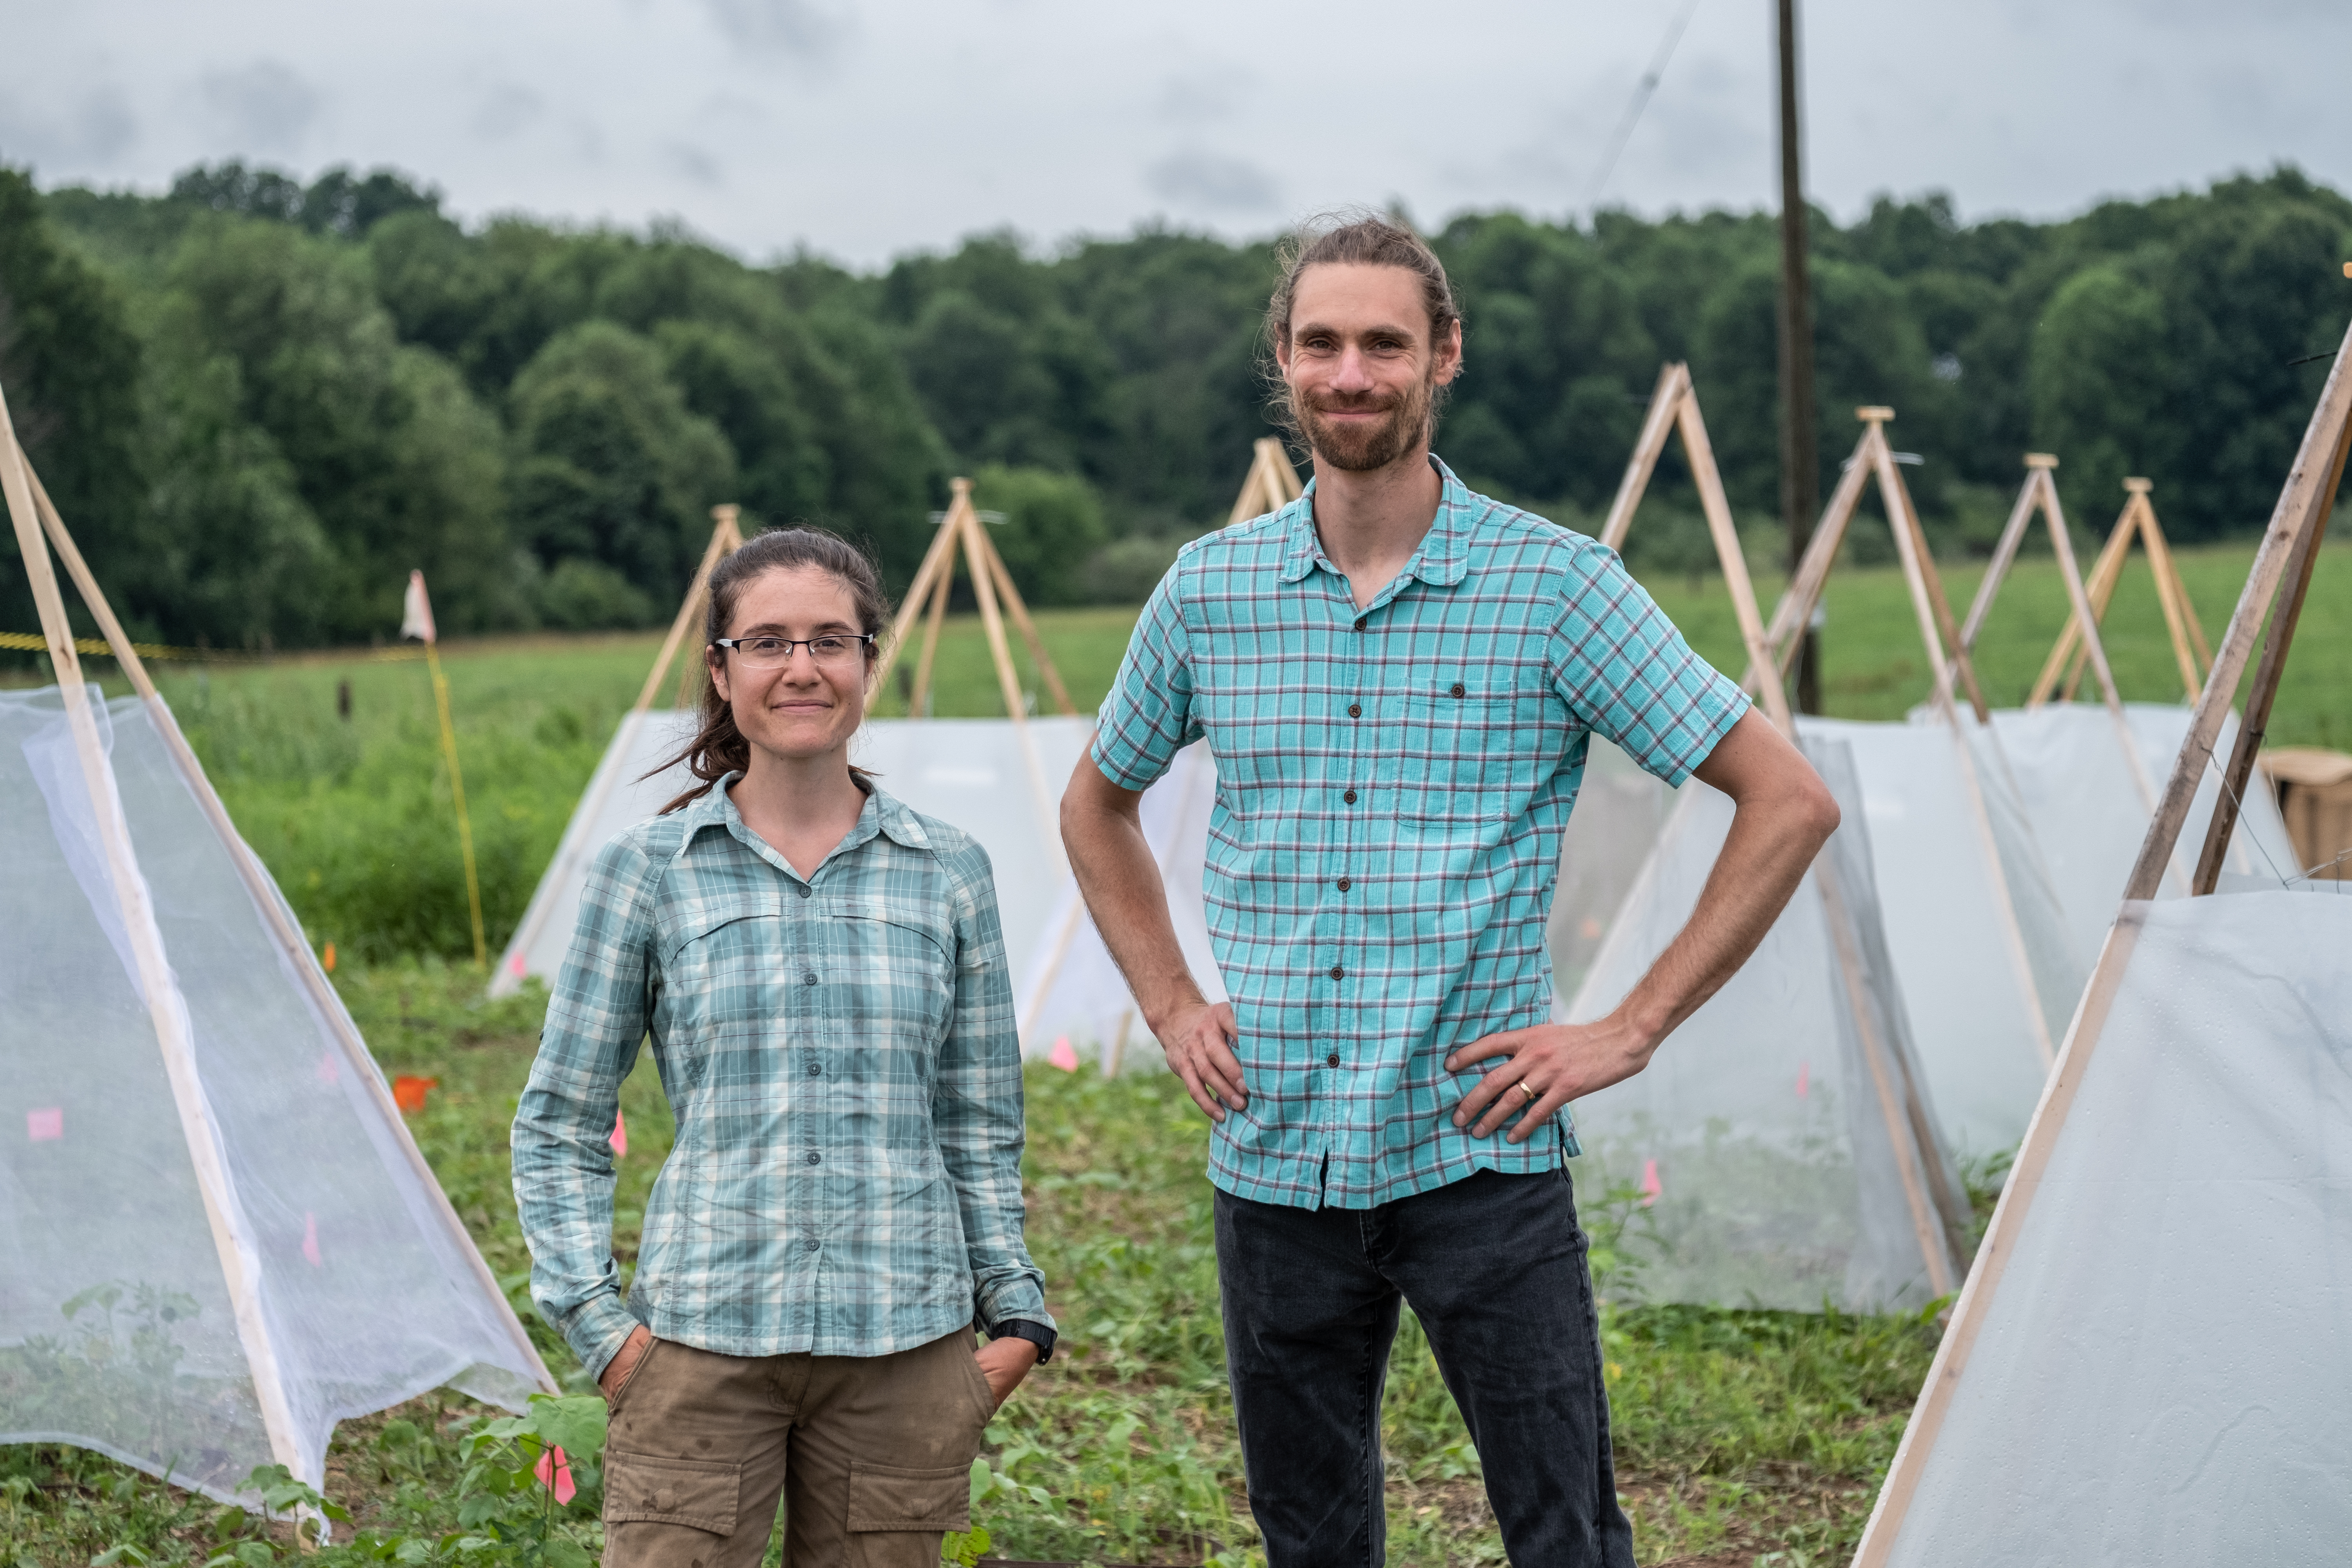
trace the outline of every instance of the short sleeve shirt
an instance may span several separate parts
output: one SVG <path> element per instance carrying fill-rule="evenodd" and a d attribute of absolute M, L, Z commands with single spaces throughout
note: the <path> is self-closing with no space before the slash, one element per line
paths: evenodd
<path fill-rule="evenodd" d="M 1212 947 L 1234 1005 L 1248 1101 L 1215 1128 L 1211 1179 L 1235 1196 L 1293 1206 L 1370 1207 L 1488 1170 L 1537 1172 L 1579 1152 L 1564 1117 L 1519 1146 L 1452 1126 L 1451 1111 L 1486 1068 L 1446 1072 L 1447 1054 L 1490 1034 L 1549 1022 L 1554 996 L 1545 931 L 1591 734 L 1604 735 L 1649 773 L 1679 786 L 1748 708 L 1738 687 L 1701 659 L 1608 547 L 1470 490 L 1436 459 L 1444 492 L 1432 529 L 1402 573 L 1360 612 L 1347 579 L 1324 555 L 1313 522 L 1314 489 L 1284 509 L 1186 546 L 1146 606 L 1100 716 L 1092 760 L 1113 784 L 1139 791 L 1165 773 L 1181 747 L 1205 736 L 1219 772 L 1202 885 Z"/>

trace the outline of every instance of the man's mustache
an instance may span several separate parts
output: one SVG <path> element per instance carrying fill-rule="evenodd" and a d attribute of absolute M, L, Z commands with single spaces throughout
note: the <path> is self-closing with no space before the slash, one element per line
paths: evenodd
<path fill-rule="evenodd" d="M 1404 394 L 1369 394 L 1310 395 L 1306 405 L 1316 412 L 1355 412 L 1391 410 L 1402 406 L 1405 401 Z"/>

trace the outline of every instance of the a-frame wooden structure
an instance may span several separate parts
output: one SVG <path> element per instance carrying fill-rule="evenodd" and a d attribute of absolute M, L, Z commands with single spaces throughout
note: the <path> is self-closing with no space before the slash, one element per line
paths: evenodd
<path fill-rule="evenodd" d="M 124 940 L 148 1009 L 265 1430 L 276 1461 L 298 1471 L 301 1464 L 295 1411 L 254 1266 L 263 1252 L 236 1194 L 225 1144 L 198 1067 L 191 1018 L 174 1001 L 178 993 L 147 896 L 56 574 L 53 551 L 144 708 L 175 769 L 220 842 L 294 977 L 304 988 L 354 1077 L 368 1091 L 396 1149 L 430 1195 L 431 1215 L 492 1301 L 507 1299 L 416 1145 L 386 1082 L 268 872 L 241 837 L 17 439 L 4 395 L 0 395 L 0 489 L 32 594 L 97 829 L 106 876 L 123 911 Z M 508 1310 L 502 1325 L 543 1390 L 558 1389 L 519 1321 Z"/>
<path fill-rule="evenodd" d="M 2149 499 L 2152 482 L 2136 476 L 2124 481 L 2128 500 L 2094 565 L 2088 584 L 2091 625 L 2102 623 L 2135 535 L 2140 540 L 2154 578 L 2183 686 L 2185 702 L 2196 702 L 2213 657 Z M 2027 706 L 2036 709 L 2053 698 L 2063 671 L 2063 700 L 2072 700 L 2084 673 L 2086 649 L 2080 640 L 2080 617 L 2063 628 L 2029 697 Z"/>
<path fill-rule="evenodd" d="M 1076 717 L 1076 710 L 1010 574 L 986 533 L 984 523 L 971 502 L 971 480 L 960 477 L 951 481 L 951 501 L 905 596 L 877 665 L 874 686 L 878 689 L 903 652 L 917 615 L 928 612 L 910 694 L 909 718 L 925 718 L 938 646 L 960 551 L 972 583 L 1004 706 L 1020 742 L 1036 805 L 1057 869 L 1067 870 L 1058 829 L 1058 789 L 1046 777 L 1027 723 L 1027 701 L 1011 655 L 1004 624 L 1008 615 L 1024 639 L 1040 677 L 1059 714 Z"/>
<path fill-rule="evenodd" d="M 2111 716 L 2131 775 L 2147 810 L 2155 809 L 2155 794 L 2132 738 L 2099 630 L 2099 603 L 2087 589 L 2079 570 L 2053 476 L 2059 459 L 2053 454 L 2028 453 L 2024 459 L 2028 473 L 1958 637 L 1960 650 L 1971 657 L 2007 574 L 2037 512 L 2043 518 L 2069 597 L 2071 613 L 2060 643 L 2061 651 L 2074 647 L 2095 673 L 2104 703 Z"/>
<path fill-rule="evenodd" d="M 1278 510 L 1299 498 L 1305 490 L 1281 439 L 1267 436 L 1254 443 L 1254 458 L 1230 514 L 1227 527 Z"/>
<path fill-rule="evenodd" d="M 1742 683 L 1752 693 L 1768 665 L 1784 682 L 1800 646 L 1801 635 L 1817 605 L 1865 489 L 1875 483 L 1902 567 L 1932 679 L 1931 703 L 1952 731 L 1972 826 L 1995 890 L 2004 942 L 2044 1067 L 2054 1061 L 2056 1051 L 1983 795 L 1983 787 L 1958 707 L 1956 691 L 1964 688 L 1977 725 L 1990 726 L 1990 713 L 1937 573 L 1922 527 L 1884 429 L 1895 412 L 1885 405 L 1864 405 L 1854 412 L 1864 428 L 1764 635 L 1769 659 L 1751 662 Z"/>
<path fill-rule="evenodd" d="M 2192 883 L 2192 897 L 2212 894 L 2258 753 L 2352 445 L 2352 330 L 2340 346 L 2200 694 L 2190 724 L 2120 900 L 2127 903 L 2155 897 L 2186 822 L 2259 636 L 2263 643 Z M 2122 921 L 2111 927 L 2081 1005 L 1967 1278 L 1856 1553 L 1855 1568 L 1883 1568 L 1889 1559 L 1989 1316 L 2129 965 L 2137 927 Z"/>
<path fill-rule="evenodd" d="M 1946 1179 L 1938 1143 L 1922 1091 L 1900 1053 L 1874 1027 L 1858 931 L 1832 857 L 1824 853 L 1812 866 L 1844 993 L 1897 1163 L 1908 1213 L 1931 1292 L 1947 1294 L 1960 1272 L 1968 1202 Z M 1639 438 L 1603 529 L 1602 543 L 1621 549 L 1653 471 L 1670 435 L 1680 435 L 1752 667 L 1754 688 L 1769 719 L 1793 744 L 1798 734 L 1786 696 L 1784 665 L 1770 656 L 1756 597 L 1686 363 L 1672 363 L 1663 368 Z M 1914 1161 L 1898 1157 L 1906 1147 L 1917 1152 Z"/>

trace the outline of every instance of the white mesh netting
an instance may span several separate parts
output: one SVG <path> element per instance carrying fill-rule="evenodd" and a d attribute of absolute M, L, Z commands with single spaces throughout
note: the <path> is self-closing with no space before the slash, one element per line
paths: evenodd
<path fill-rule="evenodd" d="M 1959 1268 L 1953 1244 L 1960 1190 L 1911 1045 L 1903 994 L 1879 929 L 1870 826 L 1846 745 L 1815 741 L 1806 749 L 1841 802 L 1845 819 L 1825 855 L 1843 899 L 1843 954 L 1817 865 L 1746 965 L 1664 1044 L 1643 1073 L 1576 1103 L 1573 1122 L 1585 1152 L 1576 1170 L 1588 1206 L 1611 1194 L 1637 1204 L 1620 1248 L 1634 1264 L 1630 1290 L 1648 1300 L 1806 1310 L 1886 1310 L 1916 1306 L 1954 1287 Z M 1613 1009 L 1688 920 L 1723 843 L 1733 814 L 1728 797 L 1697 782 L 1687 785 L 1567 1015 L 1586 1022 Z"/>
<path fill-rule="evenodd" d="M 1947 723 L 1877 723 L 1805 718 L 1798 721 L 1801 736 L 1844 741 L 1851 748 L 1876 872 L 1875 883 L 1886 939 L 1910 1011 L 1914 1039 L 1955 1153 L 1979 1157 L 2014 1147 L 2021 1137 L 2085 980 L 2091 955 L 2078 948 L 1992 736 L 1969 724 L 1966 740 Z"/>
<path fill-rule="evenodd" d="M 16 917 L 0 961 L 0 1441 L 73 1442 L 224 1498 L 256 1467 L 282 1458 L 316 1485 L 332 1424 L 447 1384 L 511 1407 L 545 1384 L 545 1370 L 414 1152 L 375 1067 L 329 992 L 296 969 L 140 701 L 91 705 L 110 750 L 112 787 L 152 910 L 123 910 L 107 866 L 97 816 L 58 692 L 0 693 L 0 872 Z M 132 957 L 133 921 L 152 919 L 175 993 L 162 999 L 192 1040 L 193 1082 L 177 1097 Z M 275 1453 L 256 1386 L 273 1364 L 289 1427 Z M 190 1137 L 206 1140 L 223 1178 L 209 1218 Z M 254 1283 L 244 1333 L 223 1264 L 225 1246 Z"/>
<path fill-rule="evenodd" d="M 1092 718 L 1056 716 L 1026 721 L 1045 785 L 1046 802 L 1041 808 L 1019 734 L 1009 719 L 870 720 L 852 745 L 851 761 L 875 773 L 882 788 L 911 807 L 971 833 L 990 853 L 1007 951 L 1016 962 L 1032 952 L 1046 927 L 1064 878 L 1050 834 L 1058 833 L 1051 820 L 1065 785 L 1094 731 Z M 586 869 L 594 854 L 617 833 L 647 818 L 695 781 L 680 767 L 646 780 L 640 777 L 669 759 L 690 734 L 690 714 L 654 710 L 624 718 L 498 967 L 493 994 L 512 992 L 527 974 L 551 981 L 571 942 Z"/>
<path fill-rule="evenodd" d="M 2053 703 L 2037 710 L 1996 710 L 1992 715 L 2000 741 L 2078 950 L 2095 956 L 2112 921 L 2152 815 L 2152 796 L 2162 790 L 2188 731 L 2192 710 L 2181 705 L 2126 704 L 2124 714 L 2140 760 L 2139 780 L 2136 780 L 2113 718 L 2102 705 Z M 2279 889 L 2300 869 L 2275 801 L 2259 777 L 2242 802 L 2243 810 L 2223 865 L 2223 891 Z M 2203 841 L 2184 835 L 2158 897 L 2184 897 Z M 2207 823 L 2221 788 L 2221 769 L 2209 763 L 2188 821 Z M 2215 746 L 2216 757 L 2226 761 L 2234 746 L 2238 723 L 2231 715 Z"/>
<path fill-rule="evenodd" d="M 2352 901 L 2273 891 L 2131 905 L 2125 919 L 2138 933 L 2119 988 L 1897 1535 L 1890 1562 L 1904 1568 L 1969 1564 L 2315 1565 L 2343 1562 L 2352 1533 L 2352 1492 L 2343 1461 L 2352 1451 Z"/>

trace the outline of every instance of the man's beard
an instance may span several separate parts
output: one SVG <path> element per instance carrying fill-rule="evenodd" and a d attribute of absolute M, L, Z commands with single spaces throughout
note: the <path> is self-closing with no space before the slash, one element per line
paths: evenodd
<path fill-rule="evenodd" d="M 1319 405 L 1312 398 L 1293 396 L 1299 422 L 1317 458 L 1344 471 L 1371 471 L 1389 466 L 1412 450 L 1426 437 L 1433 390 L 1433 377 L 1425 377 L 1403 393 L 1386 398 L 1328 398 Z M 1370 426 L 1335 425 L 1323 416 L 1327 410 L 1361 411 L 1386 407 L 1391 416 Z"/>

